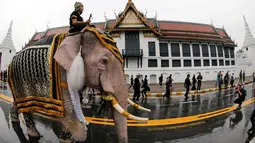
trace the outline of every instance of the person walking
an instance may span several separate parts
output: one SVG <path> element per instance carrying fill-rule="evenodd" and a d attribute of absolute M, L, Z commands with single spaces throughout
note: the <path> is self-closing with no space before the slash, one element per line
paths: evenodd
<path fill-rule="evenodd" d="M 163 94 L 163 99 L 165 97 L 170 98 L 170 97 L 172 90 L 172 85 L 173 79 L 172 78 L 172 74 L 170 74 L 168 78 L 167 76 L 166 83 L 166 91 L 164 95 Z"/>
<path fill-rule="evenodd" d="M 190 98 L 188 96 L 190 88 L 191 83 L 190 80 L 190 76 L 188 73 L 186 80 L 185 78 L 184 87 L 186 88 L 186 92 L 184 96 L 185 96 L 185 100 L 186 99 Z"/>
<path fill-rule="evenodd" d="M 238 105 L 237 109 L 241 109 L 242 102 L 245 100 L 246 94 L 246 90 L 239 84 L 236 89 L 235 95 L 236 94 L 238 94 L 238 98 L 234 100 L 234 103 L 237 104 L 238 104 Z"/>
<path fill-rule="evenodd" d="M 134 90 L 133 101 L 137 100 L 138 101 L 139 101 L 140 93 L 140 89 L 141 85 L 139 79 L 139 77 L 138 74 L 134 81 L 134 85 L 133 88 Z"/>
<path fill-rule="evenodd" d="M 239 74 L 239 83 L 242 83 L 242 79 L 243 75 L 242 74 L 242 69 Z"/>
<path fill-rule="evenodd" d="M 255 72 L 253 72 L 253 85 L 254 87 L 255 79 Z"/>
<path fill-rule="evenodd" d="M 192 86 L 191 90 L 193 91 L 196 90 L 196 83 L 197 81 L 194 73 L 192 80 Z"/>
<path fill-rule="evenodd" d="M 234 74 L 233 72 L 230 80 L 230 83 L 232 89 L 234 86 Z"/>
<path fill-rule="evenodd" d="M 143 88 L 142 93 L 142 98 L 144 98 L 144 95 L 146 99 L 147 97 L 147 93 L 146 95 L 147 91 L 150 91 L 150 89 L 148 85 L 147 75 L 145 75 L 145 79 L 144 77 L 142 88 Z"/>
<path fill-rule="evenodd" d="M 224 75 L 220 74 L 218 76 L 218 88 L 220 92 L 221 90 L 223 81 L 222 78 L 222 76 Z"/>
<path fill-rule="evenodd" d="M 161 76 L 159 78 L 159 83 L 161 89 L 162 86 L 163 78 L 163 74 L 161 74 Z"/>
<path fill-rule="evenodd" d="M 198 82 L 197 85 L 197 90 L 201 90 L 201 86 L 203 77 L 202 76 L 200 72 L 199 75 L 197 77 Z"/>
<path fill-rule="evenodd" d="M 130 87 L 127 89 L 130 89 L 133 85 L 134 84 L 133 75 L 131 75 L 130 82 Z"/>
<path fill-rule="evenodd" d="M 221 73 L 222 72 L 218 72 L 216 77 L 216 81 L 215 86 L 217 86 L 219 81 L 219 76 Z"/>
<path fill-rule="evenodd" d="M 229 76 L 227 72 L 224 77 L 224 81 L 225 89 L 229 88 L 228 87 L 229 81 Z"/>
<path fill-rule="evenodd" d="M 243 71 L 243 82 L 245 82 L 245 71 Z"/>
<path fill-rule="evenodd" d="M 170 96 L 170 90 L 169 89 L 170 85 L 169 81 L 169 77 L 167 77 L 166 81 L 165 85 L 166 83 L 166 91 L 164 95 L 163 94 L 163 99 L 165 97 L 169 98 Z"/>

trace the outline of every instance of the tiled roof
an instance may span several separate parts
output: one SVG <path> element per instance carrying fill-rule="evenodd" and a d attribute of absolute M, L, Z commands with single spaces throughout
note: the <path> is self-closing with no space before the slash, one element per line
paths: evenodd
<path fill-rule="evenodd" d="M 36 32 L 32 39 L 31 38 L 32 42 L 34 39 L 35 41 L 40 39 L 44 36 L 45 32 Z"/>
<path fill-rule="evenodd" d="M 179 31 L 197 32 L 206 33 L 215 33 L 215 32 L 212 27 L 211 25 L 202 24 L 192 23 L 181 22 L 169 21 L 158 21 L 160 29 L 162 30 Z"/>
<path fill-rule="evenodd" d="M 224 29 L 220 29 L 218 28 L 216 29 L 218 33 L 220 36 L 228 38 L 228 36 L 226 34 Z"/>
<path fill-rule="evenodd" d="M 183 22 L 169 21 L 157 21 L 156 19 L 152 18 L 147 18 L 147 24 L 151 27 L 157 28 L 159 27 L 161 31 L 162 36 L 160 37 L 163 39 L 174 39 L 195 40 L 199 40 L 214 41 L 226 43 L 230 45 L 234 45 L 234 43 L 229 37 L 225 30 L 220 28 L 215 28 L 211 25 L 194 23 Z M 67 33 L 69 29 L 68 25 L 63 27 L 58 27 L 50 29 L 49 29 L 45 32 L 39 32 L 34 35 L 31 41 L 35 41 L 38 40 L 43 37 L 48 36 L 55 34 L 62 33 Z M 98 28 L 106 30 L 109 29 L 113 29 L 113 28 L 116 24 L 116 20 L 112 19 L 107 21 L 107 23 L 103 22 L 97 23 L 92 23 L 92 25 L 94 25 Z M 126 30 L 131 30 L 127 28 L 126 28 Z"/>
<path fill-rule="evenodd" d="M 54 34 L 63 33 L 67 33 L 69 29 L 69 26 L 63 26 L 65 27 L 61 27 L 49 29 L 47 30 L 44 36 L 47 37 Z"/>

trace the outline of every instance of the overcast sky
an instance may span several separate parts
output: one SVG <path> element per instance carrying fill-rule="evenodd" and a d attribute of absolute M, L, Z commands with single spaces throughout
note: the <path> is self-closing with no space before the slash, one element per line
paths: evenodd
<path fill-rule="evenodd" d="M 138 10 L 144 12 L 148 10 L 147 17 L 155 17 L 155 11 L 157 11 L 159 20 L 167 20 L 191 22 L 210 24 L 212 20 L 215 27 L 222 27 L 224 26 L 229 35 L 238 42 L 238 48 L 240 48 L 244 39 L 244 23 L 242 15 L 245 15 L 253 35 L 255 35 L 255 13 L 254 8 L 255 4 L 255 0 L 133 0 Z M 0 43 L 5 36 L 9 27 L 10 21 L 13 20 L 13 38 L 14 44 L 17 50 L 20 50 L 22 46 L 26 42 L 32 37 L 35 32 L 35 28 L 38 31 L 45 31 L 49 22 L 49 27 L 67 26 L 69 23 L 69 16 L 73 9 L 76 0 L 0 0 L 0 11 L 1 15 L 0 22 Z M 110 19 L 115 18 L 114 13 L 114 9 L 118 13 L 123 11 L 128 0 L 81 0 L 85 7 L 84 13 L 81 15 L 84 19 L 88 18 L 90 13 L 92 13 L 94 18 L 91 22 L 100 22 L 105 21 L 104 14 L 106 11 L 106 16 Z"/>

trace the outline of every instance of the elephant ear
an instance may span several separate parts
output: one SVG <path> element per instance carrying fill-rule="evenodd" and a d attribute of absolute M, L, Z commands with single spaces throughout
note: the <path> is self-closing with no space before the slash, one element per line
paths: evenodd
<path fill-rule="evenodd" d="M 67 36 L 58 48 L 54 56 L 54 58 L 68 73 L 74 59 L 77 55 L 79 53 L 80 45 L 80 35 L 75 35 L 73 36 Z"/>

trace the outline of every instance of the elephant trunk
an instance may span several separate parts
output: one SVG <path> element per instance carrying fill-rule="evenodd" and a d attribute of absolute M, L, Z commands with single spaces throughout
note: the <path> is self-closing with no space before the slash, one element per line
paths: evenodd
<path fill-rule="evenodd" d="M 115 125 L 117 130 L 117 134 L 119 143 L 128 143 L 127 123 L 127 117 L 123 116 L 123 114 L 114 109 L 113 110 L 113 114 Z M 126 83 L 125 82 L 123 83 L 119 83 L 118 85 L 114 85 L 115 92 L 114 95 L 115 98 L 114 98 L 115 102 L 117 99 L 118 106 L 119 104 L 124 110 L 128 110 L 127 109 L 128 100 L 127 102 L 128 95 L 128 91 L 126 85 Z M 125 81 L 124 79 L 120 81 Z M 116 100 L 115 99 L 116 98 Z"/>

